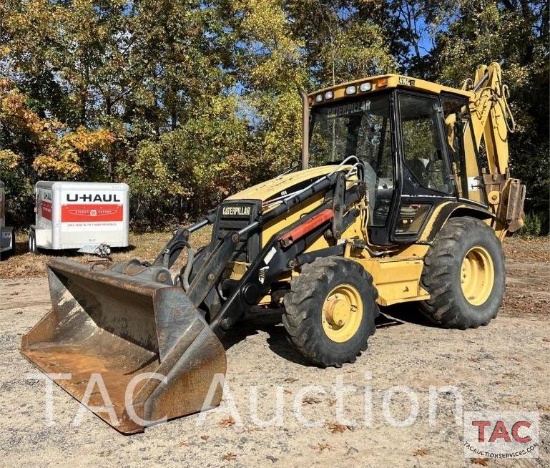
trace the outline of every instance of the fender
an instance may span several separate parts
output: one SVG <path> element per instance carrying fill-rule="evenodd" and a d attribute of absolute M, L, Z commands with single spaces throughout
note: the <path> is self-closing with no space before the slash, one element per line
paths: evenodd
<path fill-rule="evenodd" d="M 431 244 L 449 218 L 460 216 L 468 216 L 483 220 L 494 219 L 495 215 L 490 212 L 485 208 L 476 204 L 460 202 L 448 202 L 438 205 L 426 223 L 417 243 L 422 244 Z"/>

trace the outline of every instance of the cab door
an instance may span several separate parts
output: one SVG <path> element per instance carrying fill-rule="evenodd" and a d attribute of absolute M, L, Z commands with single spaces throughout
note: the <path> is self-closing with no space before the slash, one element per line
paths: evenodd
<path fill-rule="evenodd" d="M 457 193 L 444 130 L 444 118 L 439 97 L 398 91 L 397 124 L 399 141 L 397 146 L 398 156 L 398 169 L 402 183 L 399 206 L 394 212 L 391 230 L 392 242 L 411 242 L 418 238 L 432 210 L 443 201 L 457 200 Z"/>

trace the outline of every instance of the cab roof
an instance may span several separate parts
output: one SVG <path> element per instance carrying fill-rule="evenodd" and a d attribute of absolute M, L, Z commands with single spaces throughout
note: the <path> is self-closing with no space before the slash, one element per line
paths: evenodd
<path fill-rule="evenodd" d="M 474 96 L 473 92 L 450 87 L 424 80 L 396 74 L 386 74 L 371 77 L 367 77 L 318 90 L 308 95 L 310 105 L 317 105 L 340 99 L 346 97 L 357 95 L 366 95 L 376 91 L 387 89 L 399 88 L 420 91 L 428 94 L 437 95 L 441 93 L 448 93 L 465 97 L 470 98 Z M 325 100 L 325 94 L 329 91 L 333 91 L 333 97 Z M 348 88 L 352 89 L 355 86 L 355 92 L 347 92 Z M 320 94 L 322 98 L 320 101 L 316 100 Z M 359 88 L 363 85 L 364 91 Z"/>

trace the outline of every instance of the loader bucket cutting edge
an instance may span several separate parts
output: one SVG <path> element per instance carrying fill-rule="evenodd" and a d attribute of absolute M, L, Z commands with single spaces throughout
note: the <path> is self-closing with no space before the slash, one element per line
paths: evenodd
<path fill-rule="evenodd" d="M 24 356 L 47 374 L 70 374 L 70 378 L 54 380 L 67 392 L 120 432 L 129 434 L 141 431 L 152 422 L 201 412 L 214 376 L 226 373 L 226 359 L 224 347 L 181 288 L 109 271 L 93 271 L 87 266 L 67 260 L 54 259 L 48 262 L 48 275 L 53 309 L 22 338 L 21 351 Z M 219 405 L 223 390 L 218 386 L 207 408 Z"/>

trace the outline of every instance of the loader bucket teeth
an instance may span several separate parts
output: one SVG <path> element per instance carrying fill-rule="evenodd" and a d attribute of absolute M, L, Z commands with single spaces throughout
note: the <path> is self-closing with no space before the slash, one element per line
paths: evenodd
<path fill-rule="evenodd" d="M 47 265 L 53 309 L 23 337 L 21 348 L 23 355 L 46 373 L 57 374 L 56 383 L 121 433 L 141 432 L 148 424 L 194 413 L 219 405 L 223 390 L 219 388 L 204 402 L 215 376 L 226 372 L 226 358 L 224 348 L 198 310 L 180 288 L 112 271 L 92 271 L 87 266 L 67 260 L 53 259 Z"/>

